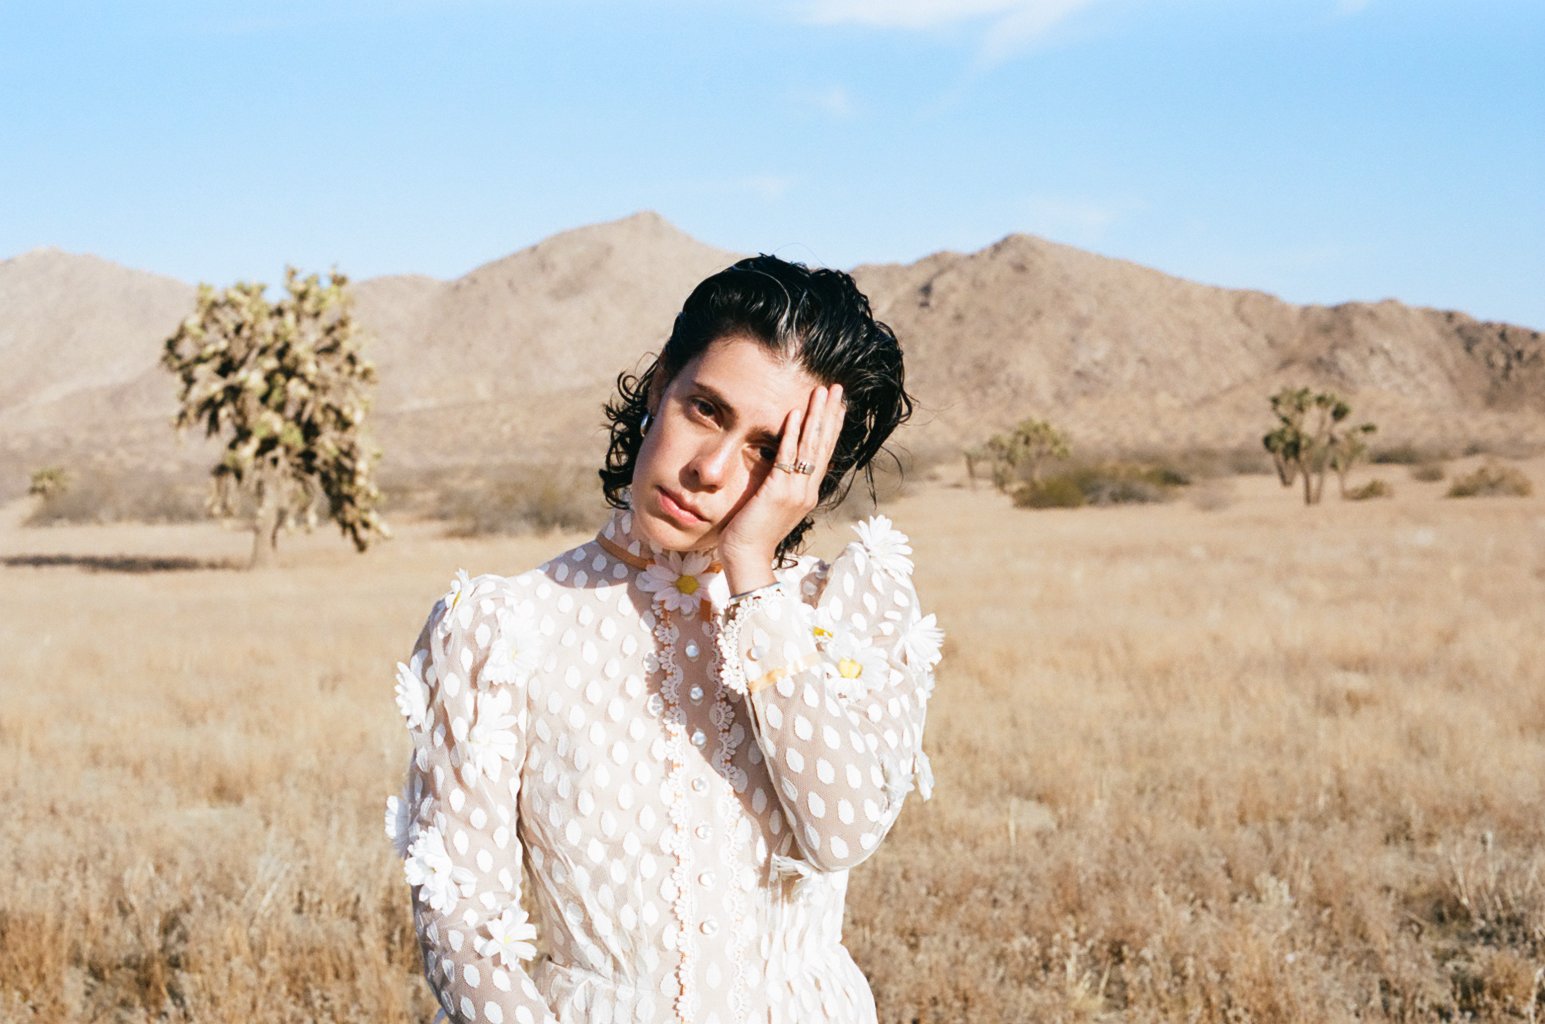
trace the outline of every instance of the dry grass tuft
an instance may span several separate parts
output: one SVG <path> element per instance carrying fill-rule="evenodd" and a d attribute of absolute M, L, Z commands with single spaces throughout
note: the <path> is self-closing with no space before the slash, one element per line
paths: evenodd
<path fill-rule="evenodd" d="M 920 592 L 950 634 L 927 739 L 939 781 L 933 802 L 910 806 L 887 844 L 853 876 L 847 936 L 889 1022 L 1535 1020 L 1545 999 L 1545 640 L 1536 615 L 1545 599 L 1545 517 L 1534 502 L 1444 502 L 1432 493 L 1303 509 L 1266 477 L 1232 481 L 1227 502 L 1204 510 L 1185 504 L 1023 513 L 992 492 L 925 486 L 886 510 L 914 536 Z M 8 1021 L 427 1021 L 434 1010 L 419 978 L 400 871 L 381 832 L 381 801 L 398 786 L 408 745 L 391 698 L 391 673 L 453 569 L 516 572 L 575 538 L 440 538 L 410 525 L 381 550 L 360 558 L 323 532 L 286 546 L 289 571 L 80 571 L 84 563 L 14 563 L 0 575 L 0 632 L 9 656 L 0 719 L 0 782 L 10 794 L 0 826 L 0 1019 Z M 248 537 L 206 526 L 5 531 L 8 554 L 241 560 Z"/>

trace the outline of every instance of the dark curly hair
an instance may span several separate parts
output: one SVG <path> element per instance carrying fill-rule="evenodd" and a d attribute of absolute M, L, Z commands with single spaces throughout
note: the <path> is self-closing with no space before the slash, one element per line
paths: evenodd
<path fill-rule="evenodd" d="M 627 508 L 626 490 L 632 481 L 643 434 L 640 428 L 656 380 L 662 387 L 714 341 L 730 337 L 747 337 L 792 360 L 824 385 L 842 384 L 848 412 L 820 488 L 816 511 L 830 509 L 843 500 L 860 474 L 874 499 L 873 462 L 894 430 L 911 416 L 914 399 L 905 391 L 902 350 L 891 328 L 873 318 L 869 302 L 846 272 L 811 268 L 764 254 L 740 261 L 702 281 L 688 297 L 661 352 L 641 374 L 621 373 L 617 379 L 617 394 L 604 406 L 611 433 L 605 466 L 599 473 L 607 503 L 616 508 Z M 776 547 L 780 563 L 798 546 L 814 520 L 808 515 Z"/>

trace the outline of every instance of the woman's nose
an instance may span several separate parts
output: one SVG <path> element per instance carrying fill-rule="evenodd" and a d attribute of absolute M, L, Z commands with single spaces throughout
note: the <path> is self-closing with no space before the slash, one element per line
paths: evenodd
<path fill-rule="evenodd" d="M 715 444 L 705 444 L 697 453 L 690 465 L 696 484 L 703 489 L 715 490 L 725 486 L 732 468 L 733 446 L 727 439 Z"/>

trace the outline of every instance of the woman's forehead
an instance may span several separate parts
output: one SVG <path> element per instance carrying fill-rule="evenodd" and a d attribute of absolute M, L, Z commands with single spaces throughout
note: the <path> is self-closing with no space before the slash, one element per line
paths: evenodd
<path fill-rule="evenodd" d="M 787 414 L 795 408 L 803 408 L 818 381 L 794 359 L 754 340 L 742 337 L 717 339 L 684 368 L 681 375 L 684 383 L 713 391 L 720 400 L 730 406 L 737 416 L 774 431 L 780 429 Z"/>

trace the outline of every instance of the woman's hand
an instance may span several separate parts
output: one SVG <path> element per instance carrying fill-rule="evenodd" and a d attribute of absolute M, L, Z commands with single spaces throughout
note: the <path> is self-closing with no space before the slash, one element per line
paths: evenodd
<path fill-rule="evenodd" d="M 842 427 L 846 409 L 841 384 L 812 388 L 806 408 L 791 410 L 786 419 L 774 463 L 749 497 L 723 526 L 717 548 L 731 593 L 739 593 L 775 582 L 771 567 L 778 543 L 819 503 L 819 490 Z M 799 472 L 794 467 L 809 468 L 810 472 Z"/>

